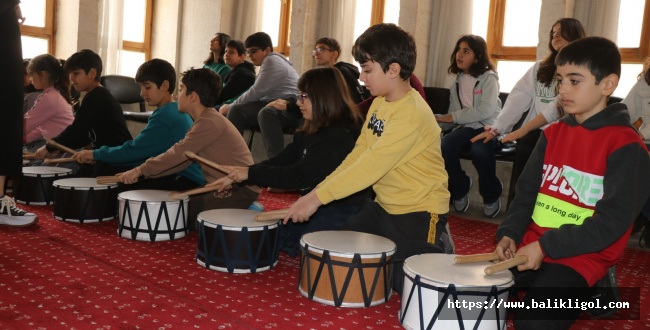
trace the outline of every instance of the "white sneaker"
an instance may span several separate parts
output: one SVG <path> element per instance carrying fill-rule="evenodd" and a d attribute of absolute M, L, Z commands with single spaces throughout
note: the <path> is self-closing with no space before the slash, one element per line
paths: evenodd
<path fill-rule="evenodd" d="M 27 212 L 17 207 L 15 202 L 10 196 L 5 196 L 0 199 L 0 225 L 12 226 L 21 227 L 25 227 L 30 226 L 37 223 L 38 219 L 36 214 Z"/>
<path fill-rule="evenodd" d="M 472 180 L 473 179 L 469 178 L 469 188 L 467 194 L 461 198 L 453 201 L 454 208 L 457 213 L 463 213 L 467 211 L 469 206 L 469 190 L 471 190 L 472 186 Z"/>

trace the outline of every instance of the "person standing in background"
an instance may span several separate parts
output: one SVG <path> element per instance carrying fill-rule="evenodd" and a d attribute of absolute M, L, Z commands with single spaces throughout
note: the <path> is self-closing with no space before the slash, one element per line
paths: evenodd
<path fill-rule="evenodd" d="M 22 111 L 24 94 L 23 89 L 23 73 L 21 36 L 19 26 L 25 19 L 20 11 L 19 0 L 2 0 L 0 4 L 0 44 L 4 47 L 0 54 L 0 99 L 3 100 L 2 115 L 3 119 L 0 128 L 0 176 L 13 176 L 20 175 L 22 171 L 22 155 L 23 115 Z M 5 178 L 0 180 L 0 225 L 19 226 L 27 226 L 35 224 L 38 220 L 36 215 L 17 208 L 12 198 L 4 195 Z"/>

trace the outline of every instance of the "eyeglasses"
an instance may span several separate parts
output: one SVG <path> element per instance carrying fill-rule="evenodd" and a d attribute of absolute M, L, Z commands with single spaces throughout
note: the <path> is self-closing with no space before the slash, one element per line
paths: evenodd
<path fill-rule="evenodd" d="M 330 51 L 332 50 L 327 48 L 321 47 L 316 47 L 312 52 L 312 56 L 316 56 L 314 55 L 319 54 L 323 52 L 324 51 Z"/>
<path fill-rule="evenodd" d="M 303 104 L 305 99 L 309 99 L 309 95 L 305 93 L 297 93 L 296 96 L 298 101 L 299 101 Z"/>
<path fill-rule="evenodd" d="M 253 54 L 254 54 L 260 50 L 260 48 L 254 47 L 256 48 L 251 48 L 246 50 L 246 55 L 249 56 Z"/>

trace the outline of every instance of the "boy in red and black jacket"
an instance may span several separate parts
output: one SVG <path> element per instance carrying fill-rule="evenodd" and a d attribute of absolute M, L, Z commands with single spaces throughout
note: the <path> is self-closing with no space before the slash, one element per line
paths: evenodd
<path fill-rule="evenodd" d="M 533 301 L 584 302 L 589 296 L 587 288 L 594 286 L 623 255 L 635 219 L 650 194 L 650 161 L 645 145 L 632 125 L 625 105 L 619 103 L 607 106 L 607 100 L 618 85 L 621 69 L 621 58 L 616 44 L 604 38 L 590 37 L 573 42 L 562 49 L 556 58 L 559 101 L 567 115 L 558 122 L 548 127 L 541 136 L 516 186 L 516 196 L 497 232 L 498 243 L 496 252 L 502 260 L 522 255 L 527 256 L 528 261 L 514 269 L 515 287 L 527 288 L 524 300 L 529 307 Z M 568 329 L 581 313 L 581 308 L 547 309 L 532 308 L 515 310 L 515 329 Z"/>

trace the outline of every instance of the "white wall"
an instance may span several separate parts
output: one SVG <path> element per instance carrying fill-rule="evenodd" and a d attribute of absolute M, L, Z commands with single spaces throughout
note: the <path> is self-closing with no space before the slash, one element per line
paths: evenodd
<path fill-rule="evenodd" d="M 86 48 L 96 50 L 99 44 L 98 28 L 100 12 L 101 1 L 91 0 L 68 0 L 64 1 L 57 1 L 55 29 L 56 29 L 55 50 L 54 56 L 65 59 L 79 50 Z"/>
<path fill-rule="evenodd" d="M 183 0 L 157 0 L 154 6 L 152 34 L 152 50 L 151 54 L 152 58 L 161 58 L 171 63 L 175 67 L 179 67 L 180 63 L 180 58 L 179 54 L 180 46 L 179 42 L 180 36 L 180 31 L 182 6 Z"/>
<path fill-rule="evenodd" d="M 181 1 L 182 9 L 180 27 L 180 32 L 178 42 L 178 54 L 179 58 L 176 69 L 180 72 L 184 71 L 192 67 L 198 68 L 203 66 L 203 62 L 207 57 L 210 51 L 209 44 L 214 34 L 218 32 L 221 24 L 221 0 L 192 0 L 188 1 Z"/>

